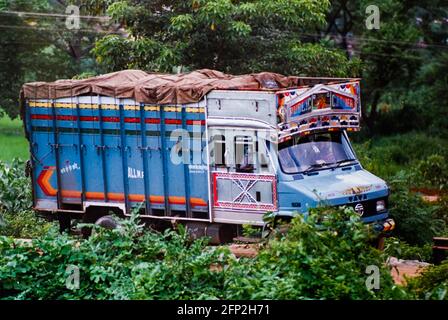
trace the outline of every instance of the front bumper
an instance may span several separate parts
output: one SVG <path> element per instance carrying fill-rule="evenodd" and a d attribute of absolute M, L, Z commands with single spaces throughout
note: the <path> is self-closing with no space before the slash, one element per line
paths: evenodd
<path fill-rule="evenodd" d="M 372 228 L 377 232 L 382 233 L 388 233 L 395 229 L 396 224 L 394 220 L 395 219 L 389 218 L 386 219 L 378 221 L 372 224 Z"/>
<path fill-rule="evenodd" d="M 362 218 L 361 219 L 364 223 L 368 224 L 370 228 L 374 230 L 376 232 L 382 234 L 386 234 L 386 235 L 395 229 L 396 225 L 394 219 L 390 218 L 389 215 L 389 211 L 387 210 L 385 211 L 377 214 Z"/>

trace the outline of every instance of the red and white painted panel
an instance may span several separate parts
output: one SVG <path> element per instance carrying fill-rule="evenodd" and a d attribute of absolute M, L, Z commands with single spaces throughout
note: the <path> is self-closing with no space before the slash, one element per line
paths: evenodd
<path fill-rule="evenodd" d="M 213 207 L 217 209 L 245 210 L 256 211 L 277 211 L 277 189 L 276 176 L 267 174 L 243 173 L 212 172 L 213 182 Z"/>

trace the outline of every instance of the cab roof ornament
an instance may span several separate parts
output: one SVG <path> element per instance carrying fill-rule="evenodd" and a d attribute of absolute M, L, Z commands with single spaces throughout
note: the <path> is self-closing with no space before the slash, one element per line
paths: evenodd
<path fill-rule="evenodd" d="M 276 93 L 277 97 L 277 113 L 278 125 L 280 132 L 280 141 L 289 136 L 295 134 L 305 135 L 317 130 L 332 131 L 340 130 L 357 131 L 360 129 L 361 110 L 360 91 L 360 85 L 359 81 L 350 81 L 348 82 L 329 84 L 318 84 L 312 87 L 283 90 Z"/>

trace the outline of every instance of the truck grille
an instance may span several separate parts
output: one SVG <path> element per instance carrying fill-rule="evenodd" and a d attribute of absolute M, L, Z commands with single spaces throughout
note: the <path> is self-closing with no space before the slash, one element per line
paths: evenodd
<path fill-rule="evenodd" d="M 387 197 L 383 197 L 381 198 L 377 198 L 369 200 L 357 202 L 352 203 L 347 206 L 352 206 L 354 210 L 360 214 L 361 209 L 364 213 L 360 217 L 364 218 L 376 215 L 381 213 L 383 212 L 377 212 L 376 209 L 376 202 L 380 200 L 384 200 L 386 209 L 388 208 L 388 199 Z"/>

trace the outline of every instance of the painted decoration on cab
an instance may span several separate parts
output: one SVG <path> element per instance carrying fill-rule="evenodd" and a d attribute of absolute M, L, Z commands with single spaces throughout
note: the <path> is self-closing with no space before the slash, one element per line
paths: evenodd
<path fill-rule="evenodd" d="M 352 130 L 359 130 L 360 118 L 360 95 L 359 82 L 348 82 L 350 83 L 324 85 L 320 84 L 311 89 L 307 88 L 300 88 L 281 91 L 277 93 L 278 109 L 277 107 L 278 122 L 282 133 L 289 134 L 297 132 L 305 133 L 314 130 L 322 128 L 340 128 Z"/>

